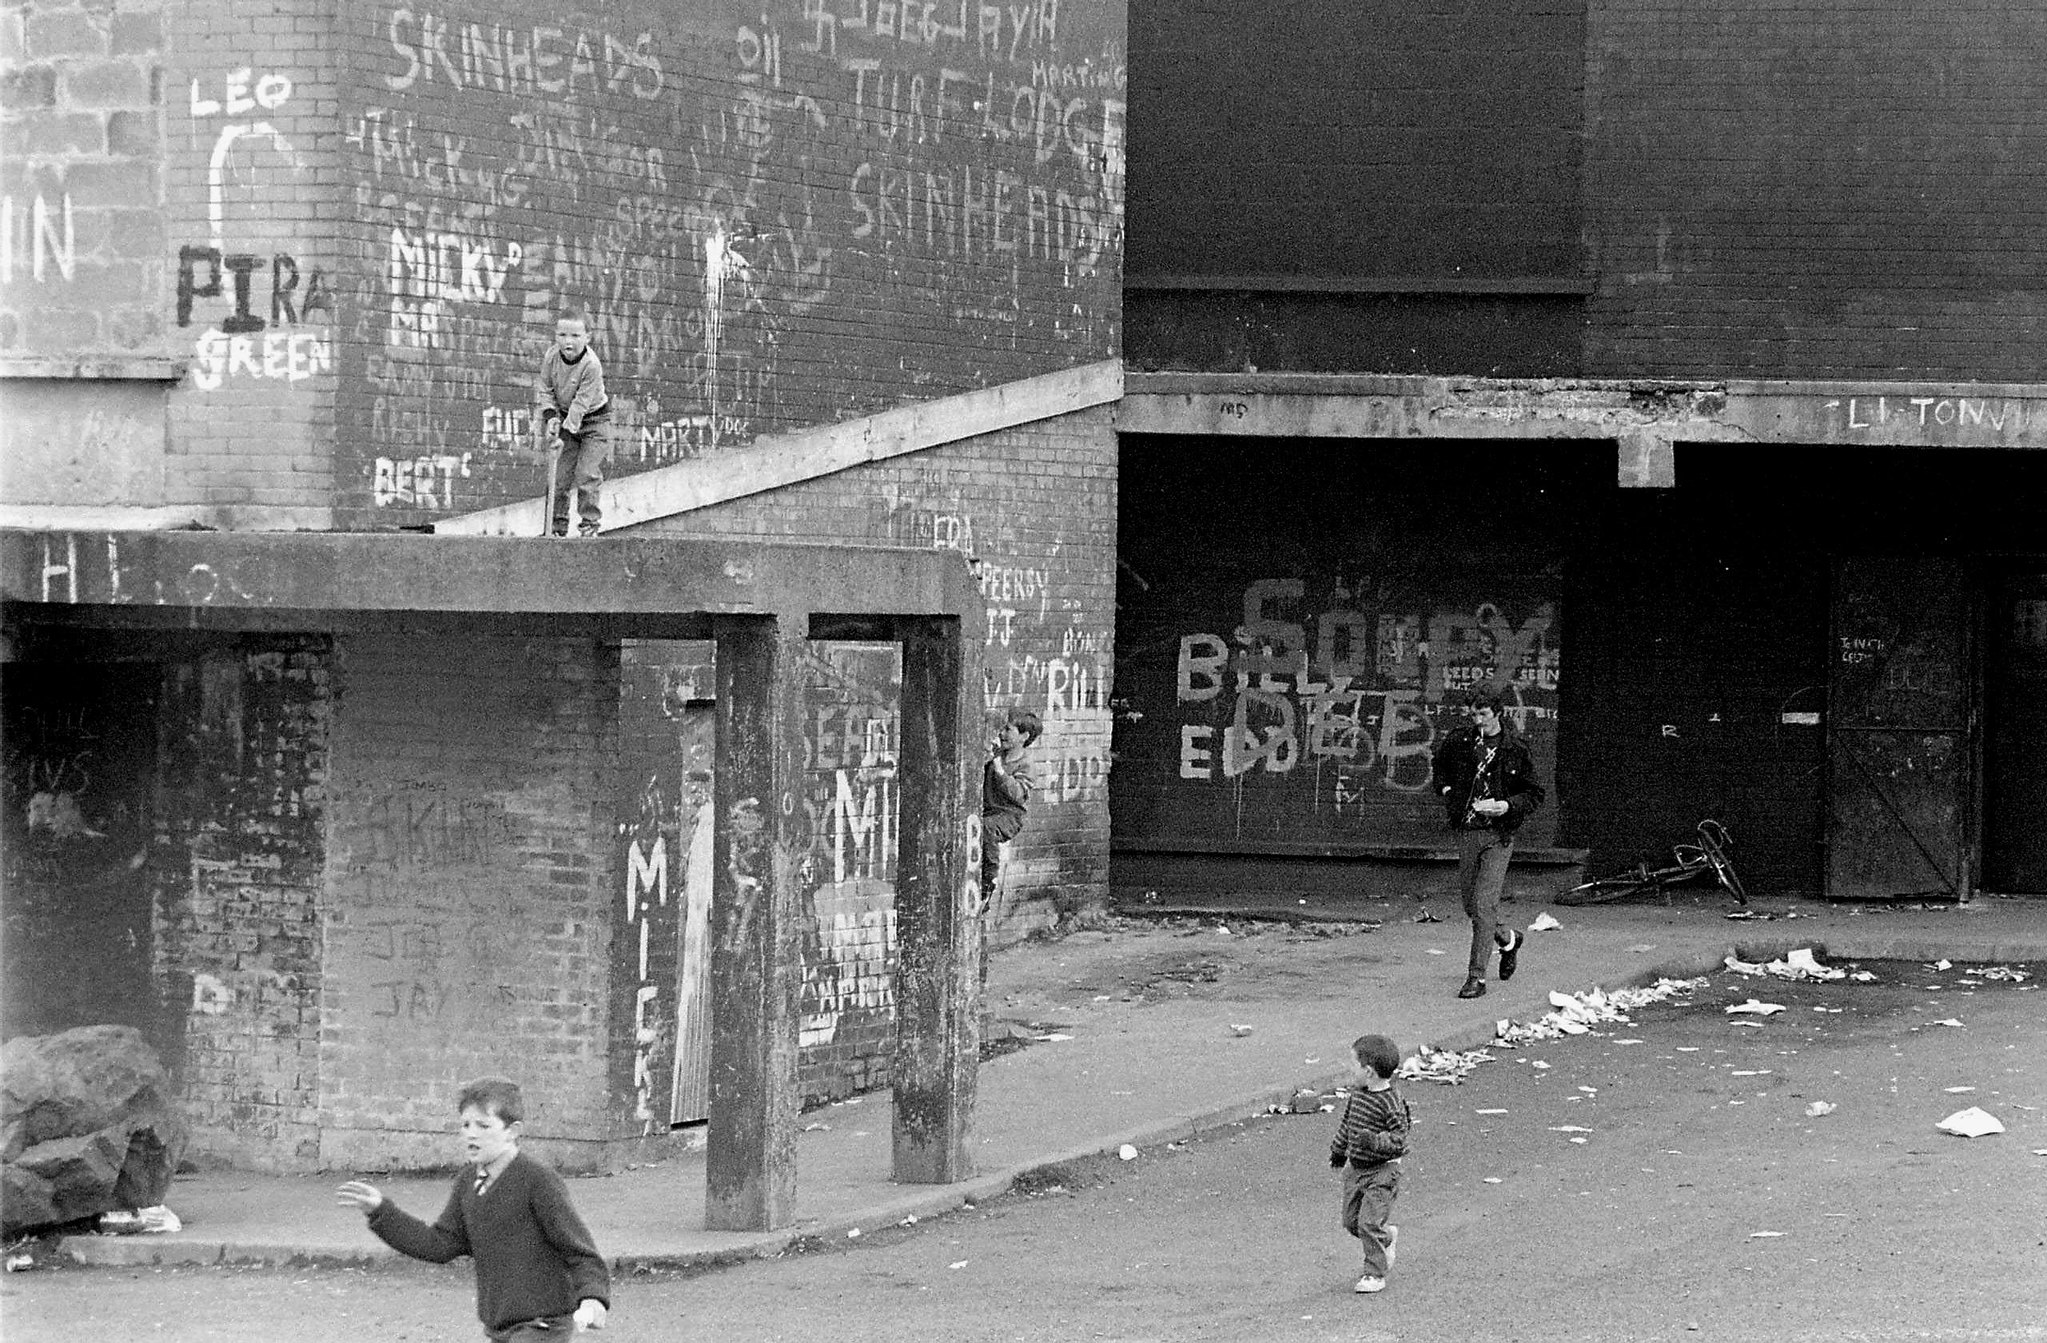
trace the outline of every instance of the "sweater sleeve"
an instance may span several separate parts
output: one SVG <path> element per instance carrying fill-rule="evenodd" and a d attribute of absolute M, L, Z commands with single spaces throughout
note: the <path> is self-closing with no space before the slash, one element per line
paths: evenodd
<path fill-rule="evenodd" d="M 565 1183 L 558 1177 L 537 1182 L 530 1205 L 545 1238 L 555 1249 L 568 1273 L 577 1301 L 594 1299 L 610 1305 L 608 1265 L 597 1249 L 592 1235 L 570 1200 Z"/>
<path fill-rule="evenodd" d="M 433 1263 L 446 1263 L 471 1252 L 458 1183 L 440 1217 L 431 1226 L 408 1214 L 387 1198 L 368 1214 L 367 1222 L 370 1230 L 392 1248 L 407 1256 Z"/>

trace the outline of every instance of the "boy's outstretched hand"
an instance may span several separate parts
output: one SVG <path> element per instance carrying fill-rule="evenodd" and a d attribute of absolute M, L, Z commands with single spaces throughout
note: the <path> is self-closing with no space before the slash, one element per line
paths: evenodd
<path fill-rule="evenodd" d="M 365 1213 L 373 1212 L 385 1201 L 380 1190 L 374 1185 L 360 1181 L 348 1181 L 337 1188 L 337 1201 L 344 1205 L 356 1207 Z"/>
<path fill-rule="evenodd" d="M 600 1330 L 606 1326 L 607 1308 L 604 1302 L 593 1298 L 583 1299 L 574 1314 L 574 1326 L 577 1331 Z"/>

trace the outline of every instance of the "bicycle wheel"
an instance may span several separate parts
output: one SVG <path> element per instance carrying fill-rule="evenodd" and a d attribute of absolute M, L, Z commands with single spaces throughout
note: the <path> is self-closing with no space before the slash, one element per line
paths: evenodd
<path fill-rule="evenodd" d="M 1719 884 L 1741 907 L 1748 904 L 1745 888 L 1726 850 L 1730 840 L 1724 828 L 1716 822 L 1708 821 L 1700 824 L 1701 846 Z"/>

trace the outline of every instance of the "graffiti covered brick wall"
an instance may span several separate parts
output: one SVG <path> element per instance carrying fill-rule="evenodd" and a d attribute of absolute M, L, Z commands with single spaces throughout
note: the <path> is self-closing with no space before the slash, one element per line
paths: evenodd
<path fill-rule="evenodd" d="M 341 33 L 351 73 L 341 131 L 354 305 L 335 357 L 343 380 L 335 500 L 349 518 L 403 524 L 539 493 L 529 386 L 559 310 L 587 311 L 616 411 L 613 475 L 689 460 L 777 429 L 819 423 L 1102 358 L 1116 349 L 1122 206 L 1123 31 L 1120 4 L 797 0 L 681 7 L 617 0 L 566 15 L 551 6 L 351 7 Z"/>

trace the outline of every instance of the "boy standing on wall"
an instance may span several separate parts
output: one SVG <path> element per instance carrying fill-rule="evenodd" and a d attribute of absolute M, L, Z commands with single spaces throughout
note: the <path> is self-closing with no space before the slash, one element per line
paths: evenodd
<path fill-rule="evenodd" d="M 598 494 L 611 444 L 610 407 L 599 359 L 590 347 L 587 321 L 578 313 L 563 313 L 556 322 L 554 343 L 544 357 L 535 384 L 536 417 L 543 440 L 543 450 L 556 453 L 556 469 L 550 473 L 554 493 L 545 506 L 551 511 L 551 535 L 567 536 L 571 496 L 576 500 L 580 519 L 579 536 L 595 537 L 601 528 L 601 511 Z"/>

